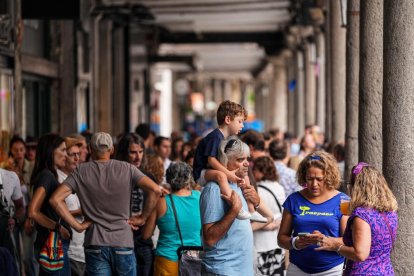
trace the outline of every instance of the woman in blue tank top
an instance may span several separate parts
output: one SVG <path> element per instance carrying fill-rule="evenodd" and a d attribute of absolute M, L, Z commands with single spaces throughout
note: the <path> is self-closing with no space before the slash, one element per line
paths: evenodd
<path fill-rule="evenodd" d="M 148 219 L 143 230 L 143 238 L 146 239 L 152 236 L 155 226 L 158 226 L 160 233 L 155 251 L 154 270 L 154 276 L 161 275 L 178 275 L 178 262 L 177 249 L 182 245 L 176 224 L 171 200 L 173 200 L 182 237 L 183 246 L 201 246 L 201 240 L 200 236 L 201 230 L 200 207 L 199 206 L 200 192 L 191 189 L 191 183 L 193 182 L 191 166 L 183 162 L 172 162 L 166 172 L 166 180 L 171 186 L 171 198 L 168 196 L 159 199 L 156 209 Z"/>
<path fill-rule="evenodd" d="M 341 198 L 350 198 L 346 195 L 336 190 L 340 187 L 340 175 L 336 160 L 331 154 L 321 151 L 317 151 L 305 157 L 300 164 L 297 173 L 298 182 L 304 189 L 289 196 L 283 205 L 284 208 L 282 220 L 278 236 L 278 242 L 281 247 L 290 250 L 290 264 L 287 271 L 287 275 L 302 276 L 300 275 L 340 276 L 342 273 L 344 258 L 335 252 L 325 251 L 314 251 L 318 247 L 325 236 L 335 237 L 339 237 L 343 235 L 348 217 L 341 214 L 340 208 Z"/>

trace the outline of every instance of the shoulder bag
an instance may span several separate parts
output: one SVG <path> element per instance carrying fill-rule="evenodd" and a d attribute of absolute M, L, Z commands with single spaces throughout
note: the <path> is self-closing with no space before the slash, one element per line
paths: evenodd
<path fill-rule="evenodd" d="M 50 231 L 48 236 L 40 252 L 39 259 L 39 263 L 43 269 L 50 272 L 54 272 L 60 270 L 64 267 L 64 253 L 60 236 L 58 229 L 60 224 L 60 219 L 55 229 Z"/>
<path fill-rule="evenodd" d="M 177 215 L 172 195 L 168 194 L 169 198 L 170 198 L 174 215 L 176 226 L 180 237 L 181 245 L 177 250 L 177 255 L 179 259 L 179 276 L 201 276 L 202 265 L 202 261 L 200 255 L 203 250 L 203 246 L 184 246 Z"/>

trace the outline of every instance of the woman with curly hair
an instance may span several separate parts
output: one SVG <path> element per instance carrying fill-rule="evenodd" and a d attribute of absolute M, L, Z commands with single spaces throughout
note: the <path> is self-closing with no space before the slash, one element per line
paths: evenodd
<path fill-rule="evenodd" d="M 156 208 L 148 219 L 143 230 L 143 239 L 151 237 L 157 224 L 160 232 L 159 237 L 155 251 L 154 272 L 154 276 L 169 275 L 178 275 L 178 261 L 177 250 L 182 244 L 186 246 L 201 246 L 201 225 L 199 201 L 201 192 L 190 189 L 193 180 L 191 167 L 185 163 L 180 161 L 178 162 L 172 162 L 166 172 L 167 181 L 171 187 L 171 194 L 160 198 Z M 182 234 L 179 234 L 176 224 L 176 220 L 179 225 Z M 175 207 L 176 215 L 174 215 L 173 205 Z"/>
<path fill-rule="evenodd" d="M 300 164 L 297 173 L 297 178 L 298 182 L 304 189 L 289 196 L 283 205 L 284 208 L 282 220 L 278 236 L 278 242 L 281 247 L 290 250 L 290 264 L 287 271 L 287 275 L 336 275 L 342 275 L 344 258 L 335 252 L 329 251 L 314 251 L 320 246 L 322 241 L 328 236 L 333 237 L 341 237 L 344 232 L 348 218 L 340 213 L 340 206 L 341 198 L 350 198 L 337 190 L 340 185 L 340 175 L 336 160 L 331 154 L 320 151 L 315 151 L 304 158 Z"/>
<path fill-rule="evenodd" d="M 141 165 L 141 169 L 146 173 L 148 173 L 152 175 L 154 179 L 155 182 L 159 185 L 163 184 L 164 168 L 163 162 L 160 156 L 156 154 L 147 154 L 145 158 L 145 162 Z"/>
<path fill-rule="evenodd" d="M 274 222 L 267 224 L 252 222 L 252 227 L 254 231 L 254 242 L 255 248 L 258 254 L 257 259 L 258 269 L 262 275 L 284 275 L 285 265 L 285 251 L 278 246 L 276 238 L 280 224 L 280 220 L 282 216 L 282 205 L 286 198 L 284 189 L 278 182 L 279 176 L 273 161 L 269 156 L 262 156 L 255 159 L 252 170 L 256 182 L 259 195 L 261 199 L 270 209 L 274 217 Z"/>
<path fill-rule="evenodd" d="M 390 258 L 391 251 L 397 234 L 398 222 L 398 216 L 396 212 L 398 208 L 397 202 L 384 177 L 378 170 L 366 163 L 361 162 L 352 168 L 351 177 L 351 181 L 348 187 L 351 197 L 350 205 L 351 213 L 343 238 L 327 238 L 322 240 L 320 250 L 335 251 L 347 259 L 346 268 L 343 275 L 394 275 L 394 270 Z"/>

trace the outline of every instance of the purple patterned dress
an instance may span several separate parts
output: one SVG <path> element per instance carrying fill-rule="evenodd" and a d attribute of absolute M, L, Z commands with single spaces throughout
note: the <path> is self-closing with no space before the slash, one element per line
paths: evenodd
<path fill-rule="evenodd" d="M 351 227 L 354 218 L 358 217 L 368 223 L 371 229 L 371 247 L 369 256 L 364 262 L 357 262 L 350 260 L 346 260 L 346 268 L 343 275 L 373 275 L 390 276 L 394 275 L 394 272 L 390 258 L 393 241 L 395 240 L 398 226 L 398 216 L 396 212 L 387 212 L 381 213 L 376 210 L 362 207 L 357 207 L 352 213 L 347 224 L 343 239 L 346 246 L 353 246 L 352 232 Z"/>

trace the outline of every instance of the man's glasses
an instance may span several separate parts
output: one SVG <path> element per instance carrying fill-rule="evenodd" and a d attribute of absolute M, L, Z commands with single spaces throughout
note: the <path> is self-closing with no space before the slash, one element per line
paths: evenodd
<path fill-rule="evenodd" d="M 74 158 L 72 157 L 76 157 L 80 158 L 80 152 L 76 152 L 72 153 L 67 153 L 68 156 Z"/>

